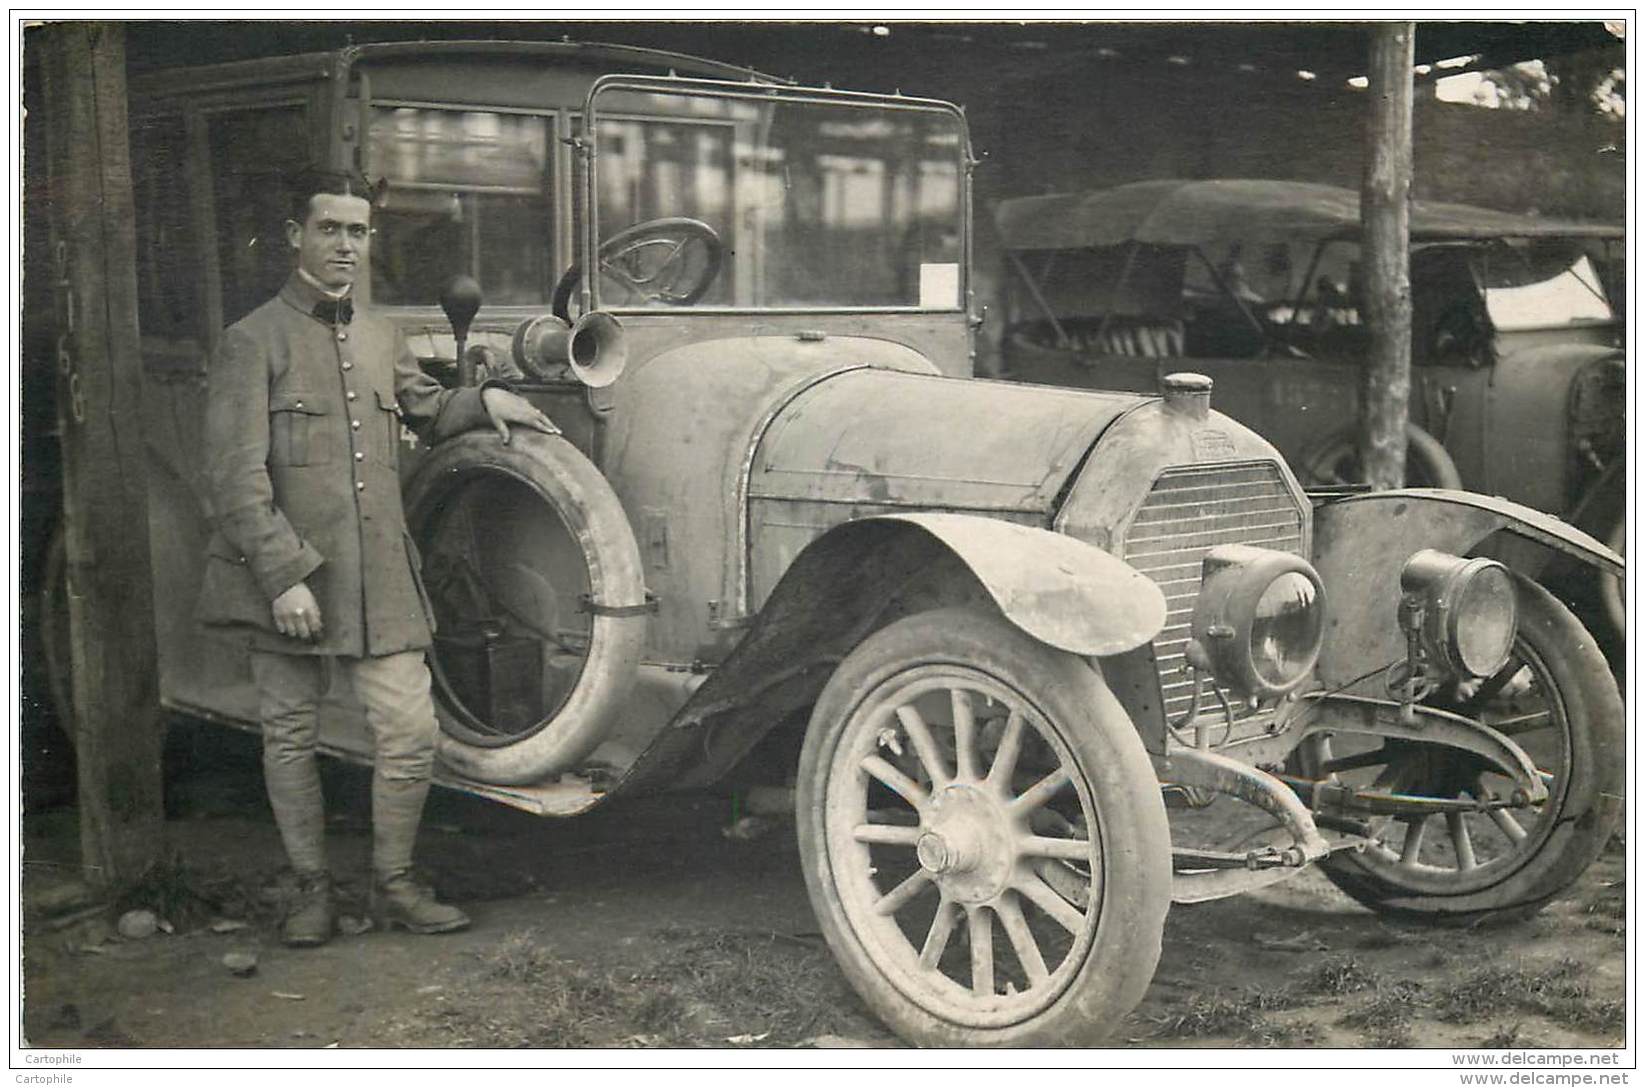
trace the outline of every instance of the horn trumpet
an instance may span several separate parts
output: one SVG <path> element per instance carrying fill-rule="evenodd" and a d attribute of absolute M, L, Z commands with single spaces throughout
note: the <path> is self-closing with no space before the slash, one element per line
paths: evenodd
<path fill-rule="evenodd" d="M 615 382 L 624 370 L 627 360 L 626 342 L 620 322 L 612 315 L 599 311 L 590 311 L 571 324 L 556 316 L 544 315 L 529 319 L 516 328 L 512 346 L 515 361 L 525 373 L 542 381 L 562 376 L 562 368 L 568 368 L 579 381 L 592 388 L 603 388 Z"/>

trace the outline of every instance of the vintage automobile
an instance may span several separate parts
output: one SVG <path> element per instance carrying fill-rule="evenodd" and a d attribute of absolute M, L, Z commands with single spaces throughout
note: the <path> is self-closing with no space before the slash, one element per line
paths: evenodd
<path fill-rule="evenodd" d="M 442 724 L 440 782 L 545 816 L 567 817 L 647 791 L 762 784 L 793 788 L 801 866 L 820 924 L 846 976 L 878 1016 L 910 1042 L 937 1045 L 1092 1044 L 1112 1032 L 1150 983 L 1169 902 L 1213 899 L 1289 877 L 1316 862 L 1352 896 L 1380 910 L 1449 921 L 1527 914 L 1562 893 L 1605 845 L 1621 802 L 1623 731 L 1617 693 L 1590 636 L 1552 596 L 1481 551 L 1501 539 L 1615 572 L 1621 561 L 1600 543 L 1546 514 L 1478 494 L 1413 490 L 1312 501 L 1272 444 L 1214 409 L 1208 379 L 1175 373 L 1147 393 L 1101 393 L 972 379 L 970 148 L 962 111 L 941 101 L 791 86 L 690 58 L 619 47 L 452 42 L 385 45 L 152 74 L 134 82 L 132 108 L 161 693 L 170 708 L 255 730 L 247 661 L 194 623 L 198 585 L 209 533 L 197 454 L 205 357 L 220 330 L 279 283 L 280 170 L 312 158 L 386 178 L 365 300 L 403 325 L 429 371 L 450 382 L 505 374 L 558 422 L 561 435 L 471 433 L 428 450 L 400 428 L 392 389 L 378 389 L 377 475 L 399 454 L 411 545 L 439 629 L 432 657 Z M 322 729 L 327 751 L 360 762 L 371 752 L 353 696 L 334 690 Z M 1166 801 L 1183 806 L 1175 844 Z"/>
<path fill-rule="evenodd" d="M 1006 258 L 1002 363 L 1006 376 L 1023 381 L 1109 389 L 1150 390 L 1162 374 L 1190 368 L 1216 380 L 1219 407 L 1274 442 L 1307 487 L 1359 479 L 1354 429 L 1369 338 L 1359 308 L 1359 203 L 1356 191 L 1288 180 L 1151 180 L 1103 190 L 1006 200 L 995 211 Z M 1622 227 L 1515 215 L 1462 205 L 1415 201 L 1410 216 L 1413 330 L 1407 482 L 1501 495 L 1571 521 L 1621 552 L 1625 541 L 1625 370 L 1620 316 Z M 1604 575 L 1582 590 L 1614 639 L 1625 629 L 1621 580 Z"/>

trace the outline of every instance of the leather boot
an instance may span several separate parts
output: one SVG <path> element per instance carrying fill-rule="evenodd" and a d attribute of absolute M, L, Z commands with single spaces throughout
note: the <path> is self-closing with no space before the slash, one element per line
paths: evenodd
<path fill-rule="evenodd" d="M 388 779 L 376 774 L 373 780 L 373 861 L 374 879 L 370 905 L 375 922 L 382 928 L 400 927 L 421 935 L 466 929 L 471 920 L 459 909 L 437 902 L 429 890 L 411 879 L 413 848 L 429 784 L 427 780 Z"/>
<path fill-rule="evenodd" d="M 310 947 L 325 944 L 333 934 L 335 919 L 332 897 L 332 883 L 329 873 L 322 872 L 299 872 L 297 893 L 284 920 L 281 937 L 284 944 L 294 947 Z"/>
<path fill-rule="evenodd" d="M 371 894 L 371 911 L 375 924 L 382 929 L 402 928 L 417 934 L 436 934 L 466 929 L 472 922 L 459 908 L 437 902 L 430 890 L 412 878 L 408 871 L 394 874 L 378 874 Z"/>

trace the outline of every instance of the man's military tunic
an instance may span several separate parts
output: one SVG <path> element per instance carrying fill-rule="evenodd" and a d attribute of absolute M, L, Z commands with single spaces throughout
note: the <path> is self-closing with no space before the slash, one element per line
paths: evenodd
<path fill-rule="evenodd" d="M 432 617 L 405 522 L 397 466 L 401 422 L 433 442 L 489 423 L 478 389 L 447 390 L 423 373 L 395 326 L 362 310 L 346 322 L 319 315 L 328 297 L 294 273 L 278 295 L 227 329 L 209 370 L 205 439 L 207 477 L 215 516 L 198 614 L 205 624 L 245 636 L 253 648 L 295 654 L 377 656 L 430 646 Z M 324 636 L 312 643 L 280 635 L 273 626 L 271 601 L 302 580 L 307 582 L 320 607 Z"/>

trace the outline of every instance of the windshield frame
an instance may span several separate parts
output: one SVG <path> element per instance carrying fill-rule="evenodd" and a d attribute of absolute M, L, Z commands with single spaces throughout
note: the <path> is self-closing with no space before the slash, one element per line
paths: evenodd
<path fill-rule="evenodd" d="M 975 162 L 963 109 L 946 101 L 908 96 L 667 76 L 611 74 L 598 77 L 589 88 L 571 142 L 575 155 L 575 180 L 581 222 L 576 231 L 576 267 L 593 268 L 600 242 L 596 168 L 599 152 L 594 134 L 603 115 L 595 106 L 600 94 L 613 91 L 674 94 L 695 97 L 834 106 L 871 106 L 882 109 L 946 114 L 952 118 L 961 139 L 960 153 L 958 227 L 960 235 L 959 281 L 954 304 L 942 307 L 904 306 L 694 306 L 669 311 L 653 307 L 611 307 L 609 312 L 630 316 L 683 316 L 687 314 L 816 314 L 849 313 L 966 314 L 971 308 L 973 173 Z M 598 275 L 581 276 L 577 296 L 584 314 L 598 307 Z M 617 109 L 608 116 L 623 117 L 631 111 Z"/>

